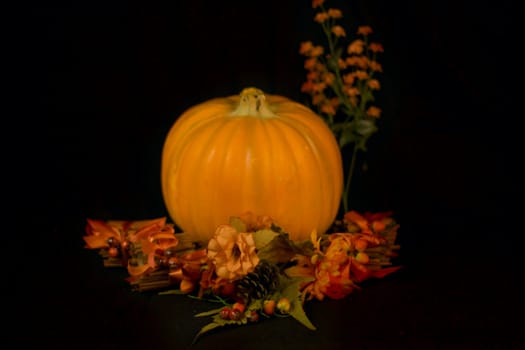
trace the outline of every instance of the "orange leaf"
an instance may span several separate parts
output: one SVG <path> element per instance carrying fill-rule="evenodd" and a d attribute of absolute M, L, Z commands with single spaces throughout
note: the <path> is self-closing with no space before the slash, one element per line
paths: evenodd
<path fill-rule="evenodd" d="M 355 211 L 349 211 L 344 215 L 344 219 L 347 221 L 355 223 L 362 231 L 369 231 L 369 227 L 367 219 L 357 212 Z"/>

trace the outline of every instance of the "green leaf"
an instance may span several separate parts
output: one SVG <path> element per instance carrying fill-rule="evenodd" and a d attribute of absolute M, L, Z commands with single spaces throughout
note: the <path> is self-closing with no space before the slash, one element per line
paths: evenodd
<path fill-rule="evenodd" d="M 327 67 L 332 71 L 336 71 L 338 68 L 338 61 L 342 54 L 342 48 L 337 48 L 330 57 L 327 58 Z"/>
<path fill-rule="evenodd" d="M 292 304 L 292 308 L 289 314 L 306 327 L 311 330 L 316 330 L 316 328 L 309 319 L 306 314 L 303 308 L 303 304 L 302 300 L 295 300 L 290 304 Z"/>
<path fill-rule="evenodd" d="M 245 223 L 239 217 L 233 216 L 231 218 L 230 216 L 229 222 L 230 226 L 231 226 L 237 230 L 237 232 L 246 232 L 247 228 Z"/>
<path fill-rule="evenodd" d="M 213 322 L 212 322 L 201 328 L 199 332 L 196 334 L 192 342 L 192 345 L 196 343 L 197 341 L 203 334 L 208 332 L 214 329 L 219 327 L 224 326 L 224 324 L 220 324 Z"/>
<path fill-rule="evenodd" d="M 202 327 L 198 333 L 195 336 L 192 343 L 193 344 L 204 334 L 216 328 L 229 325 L 242 325 L 247 324 L 248 320 L 246 314 L 239 320 L 229 320 L 223 319 L 220 315 L 220 311 L 222 307 L 218 311 L 217 313 L 217 309 L 195 315 L 196 316 L 205 316 L 206 314 L 210 315 L 215 314 L 212 322 Z"/>
<path fill-rule="evenodd" d="M 198 317 L 209 316 L 220 313 L 220 312 L 224 307 L 223 305 L 222 307 L 204 312 L 199 313 L 195 315 L 194 316 L 194 317 Z"/>
<path fill-rule="evenodd" d="M 255 243 L 256 248 L 260 250 L 261 249 L 270 243 L 275 237 L 279 235 L 278 233 L 270 229 L 263 229 L 256 231 L 253 235 L 253 236 Z"/>
<path fill-rule="evenodd" d="M 343 130 L 339 139 L 339 144 L 340 148 L 342 148 L 348 144 L 356 141 L 356 137 L 352 129 L 348 127 L 348 128 L 343 129 Z"/>
<path fill-rule="evenodd" d="M 183 292 L 180 290 L 174 289 L 176 290 L 172 290 L 162 291 L 157 294 L 162 295 L 174 295 L 172 294 L 179 295 L 184 295 L 188 293 Z"/>
<path fill-rule="evenodd" d="M 374 121 L 370 120 L 362 119 L 364 120 L 358 120 L 356 123 L 356 132 L 361 135 L 367 137 L 368 137 L 372 134 L 377 131 Z"/>
<path fill-rule="evenodd" d="M 337 122 L 332 124 L 332 128 L 333 132 L 338 132 L 342 131 L 346 126 L 347 128 L 347 123 L 339 122 Z"/>
<path fill-rule="evenodd" d="M 279 291 L 280 297 L 284 297 L 289 299 L 291 303 L 292 307 L 289 314 L 306 327 L 311 330 L 316 330 L 316 328 L 309 319 L 304 311 L 303 306 L 304 301 L 302 295 L 300 287 L 304 284 L 303 283 L 314 281 L 314 277 L 295 277 L 291 278 L 281 275 L 280 289 Z"/>
<path fill-rule="evenodd" d="M 287 237 L 287 235 L 279 234 L 272 239 L 269 243 L 260 250 L 259 250 L 257 254 L 261 260 L 266 260 L 273 263 L 284 263 L 289 261 L 297 252 L 297 250 L 291 241 Z"/>

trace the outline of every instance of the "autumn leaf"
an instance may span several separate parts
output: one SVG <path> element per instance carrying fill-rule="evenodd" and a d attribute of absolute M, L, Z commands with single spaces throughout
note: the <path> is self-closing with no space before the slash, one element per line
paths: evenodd
<path fill-rule="evenodd" d="M 273 299 L 277 300 L 280 298 L 288 298 L 290 301 L 292 306 L 289 314 L 291 316 L 310 330 L 316 330 L 316 328 L 308 318 L 303 308 L 304 301 L 302 296 L 301 289 L 304 284 L 315 280 L 311 277 L 292 277 L 292 278 L 281 275 L 280 287 Z"/>

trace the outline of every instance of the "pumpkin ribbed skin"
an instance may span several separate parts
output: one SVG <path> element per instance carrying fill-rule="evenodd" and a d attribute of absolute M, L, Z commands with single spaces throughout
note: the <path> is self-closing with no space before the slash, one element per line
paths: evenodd
<path fill-rule="evenodd" d="M 341 154 L 334 136 L 323 120 L 307 107 L 284 97 L 276 95 L 264 95 L 259 89 L 247 88 L 239 95 L 213 99 L 189 108 L 176 120 L 166 137 L 161 159 L 161 185 L 166 208 L 173 221 L 195 241 L 207 242 L 213 235 L 217 226 L 229 222 L 230 216 L 238 216 L 246 212 L 269 216 L 295 240 L 309 239 L 312 229 L 324 234 L 336 217 L 342 193 L 343 177 Z"/>

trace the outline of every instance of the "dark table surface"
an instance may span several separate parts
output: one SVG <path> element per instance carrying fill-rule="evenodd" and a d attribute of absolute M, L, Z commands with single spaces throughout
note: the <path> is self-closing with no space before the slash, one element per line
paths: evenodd
<path fill-rule="evenodd" d="M 434 224 L 426 226 L 416 217 L 403 218 L 398 235 L 402 247 L 395 263 L 404 266 L 401 270 L 382 279 L 362 282 L 362 289 L 341 300 L 308 301 L 305 306 L 305 311 L 318 330 L 310 331 L 292 318 L 262 318 L 260 322 L 246 326 L 220 328 L 204 336 L 194 345 L 194 349 L 424 349 L 523 349 L 525 345 L 522 333 L 525 292 L 519 282 L 519 249 L 503 242 L 501 228 L 488 225 L 481 219 L 448 214 L 434 216 Z M 96 251 L 83 248 L 84 219 L 74 220 L 59 220 L 52 226 L 41 225 L 33 242 L 39 247 L 28 264 L 17 264 L 12 258 L 9 282 L 16 287 L 6 289 L 8 309 L 13 312 L 9 318 L 9 336 L 15 335 L 16 344 L 35 343 L 55 349 L 188 349 L 197 331 L 208 322 L 208 318 L 195 318 L 195 314 L 216 307 L 213 303 L 196 300 L 184 295 L 160 295 L 157 291 L 145 292 L 133 291 L 126 280 L 126 269 L 105 267 Z M 54 242 L 44 237 L 61 235 L 61 242 Z"/>

